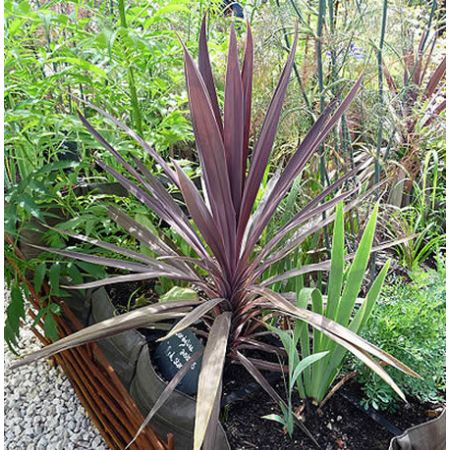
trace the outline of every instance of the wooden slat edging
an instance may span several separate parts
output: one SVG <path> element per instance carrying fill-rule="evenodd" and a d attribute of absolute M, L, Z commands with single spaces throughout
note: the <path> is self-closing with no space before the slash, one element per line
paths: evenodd
<path fill-rule="evenodd" d="M 122 450 L 131 440 L 144 420 L 143 415 L 97 344 L 93 343 L 62 352 L 53 357 L 67 375 L 80 401 L 107 444 L 113 450 Z M 162 441 L 151 427 L 147 426 L 136 441 L 131 447 L 134 450 L 174 450 L 173 435 L 167 436 L 167 442 Z M 84 328 L 62 299 L 55 298 L 51 299 L 62 307 L 63 316 L 55 316 L 61 338 Z M 33 306 L 38 310 L 40 303 L 40 297 L 35 291 L 31 282 L 19 269 L 14 260 L 8 258 L 8 262 L 13 265 L 30 292 Z M 34 327 L 33 331 L 42 343 L 49 344 L 48 339 Z M 45 282 L 44 289 L 47 295 L 50 289 Z M 34 319 L 37 315 L 30 309 L 29 313 Z M 23 257 L 18 249 L 17 256 Z M 38 325 L 42 326 L 41 320 Z"/>

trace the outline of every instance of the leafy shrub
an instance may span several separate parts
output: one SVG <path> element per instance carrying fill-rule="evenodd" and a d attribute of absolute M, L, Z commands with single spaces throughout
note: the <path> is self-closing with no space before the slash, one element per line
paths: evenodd
<path fill-rule="evenodd" d="M 387 369 L 397 384 L 411 396 L 423 402 L 440 402 L 444 400 L 445 380 L 445 271 L 441 268 L 437 271 L 418 271 L 412 274 L 414 281 L 406 285 L 404 280 L 394 279 L 392 283 L 386 283 L 373 315 L 363 336 L 412 367 L 421 375 L 423 379 L 411 378 Z M 364 403 L 380 409 L 395 409 L 398 405 L 394 392 L 375 375 L 364 368 L 358 363 L 357 365 L 361 372 L 359 379 L 365 393 Z"/>

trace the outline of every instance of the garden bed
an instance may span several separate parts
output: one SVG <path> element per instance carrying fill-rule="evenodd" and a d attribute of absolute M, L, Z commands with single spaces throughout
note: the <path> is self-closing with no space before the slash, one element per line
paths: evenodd
<path fill-rule="evenodd" d="M 52 357 L 64 369 L 83 405 L 111 449 L 160 450 L 342 449 L 445 450 L 444 420 L 445 288 L 430 289 L 429 267 L 435 267 L 440 278 L 445 272 L 445 154 L 443 113 L 445 109 L 445 59 L 441 37 L 443 26 L 439 3 L 392 8 L 386 0 L 377 5 L 319 0 L 316 7 L 301 11 L 293 4 L 253 4 L 232 14 L 247 20 L 247 26 L 218 8 L 207 12 L 202 2 L 133 4 L 122 1 L 102 8 L 89 1 L 78 11 L 26 1 L 9 5 L 6 12 L 8 78 L 5 173 L 6 285 L 12 296 L 6 311 L 5 340 L 13 351 L 28 313 L 34 322 L 32 329 L 46 346 L 12 362 L 11 369 Z M 382 413 L 360 405 L 383 409 L 399 404 L 398 413 Z M 376 53 L 367 46 L 376 37 Z M 382 297 L 390 285 L 392 298 Z"/>
<path fill-rule="evenodd" d="M 422 404 L 412 399 L 410 404 L 401 408 L 400 412 L 391 414 L 384 412 L 378 416 L 386 421 L 386 425 L 399 430 L 394 434 L 371 418 L 368 412 L 357 404 L 362 400 L 361 389 L 358 383 L 352 382 L 336 393 L 324 407 L 322 413 L 314 417 L 314 410 L 305 424 L 317 441 L 321 449 L 388 450 L 391 439 L 400 434 L 409 427 L 431 420 L 435 416 L 431 415 L 437 406 Z M 275 413 L 280 414 L 279 409 L 265 392 L 259 390 L 244 401 L 232 404 L 227 408 L 223 422 L 232 450 L 250 450 L 254 449 L 265 450 L 296 450 L 300 448 L 308 450 L 318 449 L 302 431 L 295 429 L 292 439 L 284 432 L 280 425 L 261 418 L 265 415 Z M 243 371 L 238 370 L 235 377 L 236 383 L 233 383 L 233 389 L 246 384 Z M 283 385 L 281 381 L 275 386 L 280 393 L 284 390 Z M 296 404 L 300 406 L 300 399 L 296 398 Z"/>
<path fill-rule="evenodd" d="M 378 412 L 371 408 L 362 407 L 363 394 L 361 386 L 353 380 L 345 384 L 326 404 L 318 414 L 316 408 L 312 406 L 305 424 L 317 441 L 321 449 L 387 450 L 392 439 L 411 427 L 431 420 L 439 415 L 443 408 L 439 405 L 419 402 L 411 397 L 408 404 L 401 404 L 397 413 Z M 221 422 L 232 450 L 250 450 L 254 449 L 265 450 L 292 450 L 300 448 L 307 450 L 317 449 L 313 442 L 300 430 L 296 427 L 293 437 L 289 437 L 281 425 L 266 420 L 261 417 L 273 413 L 280 413 L 279 407 L 273 401 L 255 382 L 244 368 L 235 364 L 231 364 L 226 367 L 224 375 L 224 390 L 221 413 Z M 153 283 L 144 282 L 111 286 L 107 288 L 112 304 L 123 311 L 127 306 L 127 300 L 133 292 L 143 295 L 150 301 L 154 300 Z M 263 373 L 281 395 L 284 391 L 283 378 L 272 372 Z M 155 348 L 155 339 L 164 333 L 155 335 L 144 330 L 140 330 L 146 337 L 151 361 Z M 294 405 L 301 405 L 301 399 L 295 394 Z M 157 367 L 153 365 L 158 376 L 163 378 Z"/>

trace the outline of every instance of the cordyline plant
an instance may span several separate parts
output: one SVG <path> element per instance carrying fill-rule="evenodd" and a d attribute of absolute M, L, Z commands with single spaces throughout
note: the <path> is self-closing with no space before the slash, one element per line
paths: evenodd
<path fill-rule="evenodd" d="M 139 136 L 125 125 L 97 107 L 89 105 L 113 122 L 141 145 L 153 157 L 174 185 L 180 189 L 193 223 L 158 180 L 141 161 L 134 159 L 132 166 L 99 134 L 80 113 L 81 119 L 91 133 L 118 161 L 135 181 L 130 180 L 101 161 L 97 163 L 138 199 L 172 227 L 195 252 L 196 258 L 184 256 L 148 229 L 117 208 L 109 208 L 112 218 L 143 244 L 149 247 L 158 257 L 153 258 L 127 249 L 79 235 L 71 236 L 125 256 L 127 260 L 114 259 L 65 250 L 47 249 L 64 256 L 129 271 L 127 275 L 118 275 L 72 287 L 82 289 L 160 277 L 188 281 L 202 289 L 207 298 L 203 300 L 164 302 L 150 305 L 93 325 L 27 356 L 13 365 L 17 367 L 79 345 L 113 335 L 132 328 L 150 326 L 162 321 L 180 319 L 165 337 L 169 337 L 202 320 L 209 331 L 204 351 L 198 385 L 193 449 L 211 448 L 219 415 L 223 369 L 226 361 L 241 363 L 279 405 L 282 400 L 258 370 L 281 370 L 278 364 L 245 356 L 243 350 L 248 349 L 270 352 L 279 349 L 258 339 L 268 331 L 262 324 L 268 315 L 283 315 L 302 320 L 355 355 L 378 374 L 404 398 L 403 394 L 376 359 L 417 377 L 411 369 L 341 325 L 305 308 L 300 308 L 269 288 L 270 282 L 259 284 L 260 277 L 270 266 L 297 248 L 305 238 L 333 220 L 332 215 L 313 226 L 299 228 L 349 196 L 353 192 L 345 192 L 326 202 L 326 197 L 356 173 L 351 171 L 311 201 L 285 225 L 257 252 L 256 246 L 263 231 L 296 177 L 350 104 L 361 84 L 361 77 L 337 109 L 334 102 L 328 106 L 305 137 L 281 173 L 273 176 L 262 199 L 257 203 L 257 195 L 270 155 L 295 55 L 296 37 L 251 155 L 249 151 L 253 62 L 252 34 L 248 26 L 243 64 L 240 68 L 235 30 L 231 28 L 226 78 L 223 121 L 217 98 L 207 48 L 205 20 L 200 35 L 198 67 L 185 47 L 185 70 L 191 115 L 202 173 L 203 196 L 174 160 L 170 165 Z M 187 367 L 197 356 L 189 361 L 169 384 L 147 418 L 147 423 L 187 371 Z"/>

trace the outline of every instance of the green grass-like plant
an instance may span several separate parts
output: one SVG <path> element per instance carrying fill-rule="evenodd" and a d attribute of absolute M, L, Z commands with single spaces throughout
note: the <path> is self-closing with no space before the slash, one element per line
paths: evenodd
<path fill-rule="evenodd" d="M 350 265 L 346 267 L 345 261 L 349 258 L 345 255 L 344 228 L 344 217 L 343 204 L 338 204 L 337 209 L 333 235 L 331 265 L 327 289 L 327 295 L 322 295 L 319 289 L 303 288 L 297 292 L 297 307 L 306 308 L 310 303 L 313 312 L 323 315 L 329 319 L 344 326 L 358 335 L 366 325 L 379 294 L 390 265 L 389 261 L 384 265 L 368 290 L 365 299 L 358 298 L 363 283 L 369 260 L 376 226 L 378 205 L 376 206 L 368 221 L 356 252 Z M 307 323 L 296 321 L 294 335 L 301 349 L 301 357 L 306 358 L 312 353 L 329 353 L 316 364 L 307 368 L 297 382 L 299 393 L 302 398 L 311 398 L 317 405 L 323 400 L 333 382 L 341 371 L 346 353 L 346 349 L 329 339 L 327 335 L 315 329 L 310 335 Z"/>

